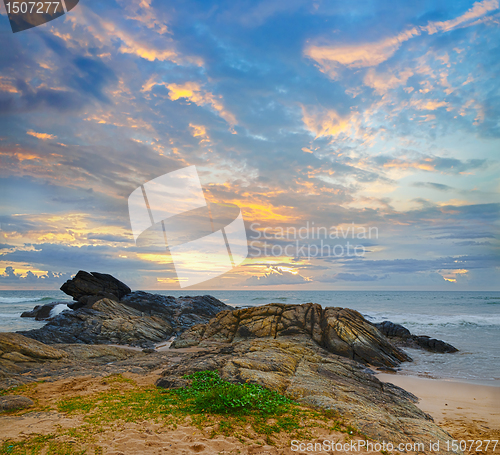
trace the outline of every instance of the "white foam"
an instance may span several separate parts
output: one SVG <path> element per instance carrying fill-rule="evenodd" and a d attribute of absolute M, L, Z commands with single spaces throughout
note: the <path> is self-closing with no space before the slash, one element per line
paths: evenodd
<path fill-rule="evenodd" d="M 47 299 L 46 297 L 24 297 L 20 298 L 12 297 L 0 297 L 0 304 L 3 303 L 13 303 L 13 304 L 17 303 L 30 302 L 36 302 L 41 301 Z"/>
<path fill-rule="evenodd" d="M 487 326 L 500 326 L 500 315 L 478 315 L 466 314 L 444 315 L 415 314 L 411 313 L 400 314 L 392 313 L 365 313 L 366 318 L 375 323 L 387 320 L 397 324 L 412 326 L 459 326 L 464 325 Z"/>
<path fill-rule="evenodd" d="M 55 306 L 54 306 L 51 311 L 49 315 L 49 318 L 52 318 L 56 316 L 64 311 L 68 310 L 72 310 L 66 305 L 68 304 L 59 304 Z"/>

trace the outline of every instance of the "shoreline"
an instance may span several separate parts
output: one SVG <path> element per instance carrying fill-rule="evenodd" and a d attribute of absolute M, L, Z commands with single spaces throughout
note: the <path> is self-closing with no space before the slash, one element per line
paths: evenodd
<path fill-rule="evenodd" d="M 500 439 L 500 387 L 496 386 L 461 382 L 454 380 L 432 379 L 406 375 L 377 372 L 376 376 L 380 381 L 394 384 L 413 394 L 419 398 L 418 407 L 433 417 L 436 423 L 451 434 L 455 439 L 474 440 Z"/>

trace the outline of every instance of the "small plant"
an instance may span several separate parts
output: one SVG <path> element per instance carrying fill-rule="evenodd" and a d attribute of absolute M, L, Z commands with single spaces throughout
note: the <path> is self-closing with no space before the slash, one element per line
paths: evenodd
<path fill-rule="evenodd" d="M 222 380 L 216 371 L 202 371 L 184 377 L 192 380 L 192 384 L 188 387 L 172 391 L 182 399 L 187 400 L 194 412 L 205 412 L 219 414 L 248 414 L 257 413 L 265 415 L 280 415 L 288 411 L 294 402 L 286 397 L 255 384 L 235 384 Z"/>

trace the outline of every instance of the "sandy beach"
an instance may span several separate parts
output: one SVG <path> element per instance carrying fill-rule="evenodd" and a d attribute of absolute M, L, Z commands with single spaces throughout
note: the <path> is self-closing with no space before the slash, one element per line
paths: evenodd
<path fill-rule="evenodd" d="M 173 426 L 166 426 L 160 422 L 150 421 L 122 422 L 120 424 L 105 427 L 93 437 L 93 442 L 83 444 L 89 453 L 103 453 L 115 455 L 151 454 L 273 454 L 312 453 L 308 451 L 292 451 L 290 435 L 283 432 L 271 446 L 261 437 L 256 436 L 254 441 L 241 439 L 236 436 L 218 434 L 215 438 L 210 436 L 211 427 L 201 430 L 188 423 Z M 419 407 L 432 416 L 436 422 L 458 440 L 477 440 L 500 439 L 500 388 L 494 387 L 381 373 L 376 376 L 383 382 L 390 382 L 411 392 L 420 398 Z M 37 384 L 27 389 L 25 394 L 37 402 L 35 410 L 0 416 L 0 423 L 2 439 L 21 440 L 37 435 L 49 435 L 61 430 L 83 427 L 83 415 L 68 415 L 55 409 L 55 404 L 61 399 L 72 397 L 88 397 L 108 390 L 111 385 L 106 379 L 87 376 Z M 346 434 L 338 432 L 331 432 L 319 427 L 311 429 L 312 437 L 308 442 L 321 444 L 325 440 L 346 442 Z M 160 373 L 158 369 L 145 376 L 130 374 L 123 374 L 138 386 L 153 386 Z M 81 447 L 81 441 L 71 437 L 66 433 L 57 439 L 61 442 L 74 444 L 75 448 Z M 468 454 L 498 453 L 498 446 L 496 451 L 464 451 Z M 380 452 L 362 450 L 368 454 Z M 124 390 L 131 385 L 124 383 Z M 335 451 L 340 454 L 353 452 Z"/>
<path fill-rule="evenodd" d="M 500 439 L 500 387 L 444 380 L 439 380 L 384 373 L 380 373 L 376 375 L 382 382 L 390 382 L 414 394 L 420 399 L 418 406 L 424 411 L 430 414 L 438 424 L 458 440 L 475 440 Z M 495 453 L 500 451 L 498 445 Z M 477 453 L 473 451 L 469 453 Z"/>

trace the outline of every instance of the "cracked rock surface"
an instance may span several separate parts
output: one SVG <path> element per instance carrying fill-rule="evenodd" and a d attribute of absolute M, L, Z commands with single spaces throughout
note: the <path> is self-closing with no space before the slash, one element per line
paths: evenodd
<path fill-rule="evenodd" d="M 228 343 L 245 339 L 267 337 L 278 339 L 284 336 L 299 334 L 307 335 L 315 342 L 330 352 L 355 360 L 377 366 L 393 367 L 398 365 L 403 361 L 411 361 L 410 357 L 403 351 L 391 343 L 374 325 L 369 322 L 357 311 L 345 308 L 332 307 L 324 308 L 317 304 L 311 303 L 296 305 L 274 303 L 264 306 L 221 312 L 206 324 L 192 326 L 173 342 L 173 347 L 203 346 L 213 342 L 223 342 Z"/>

